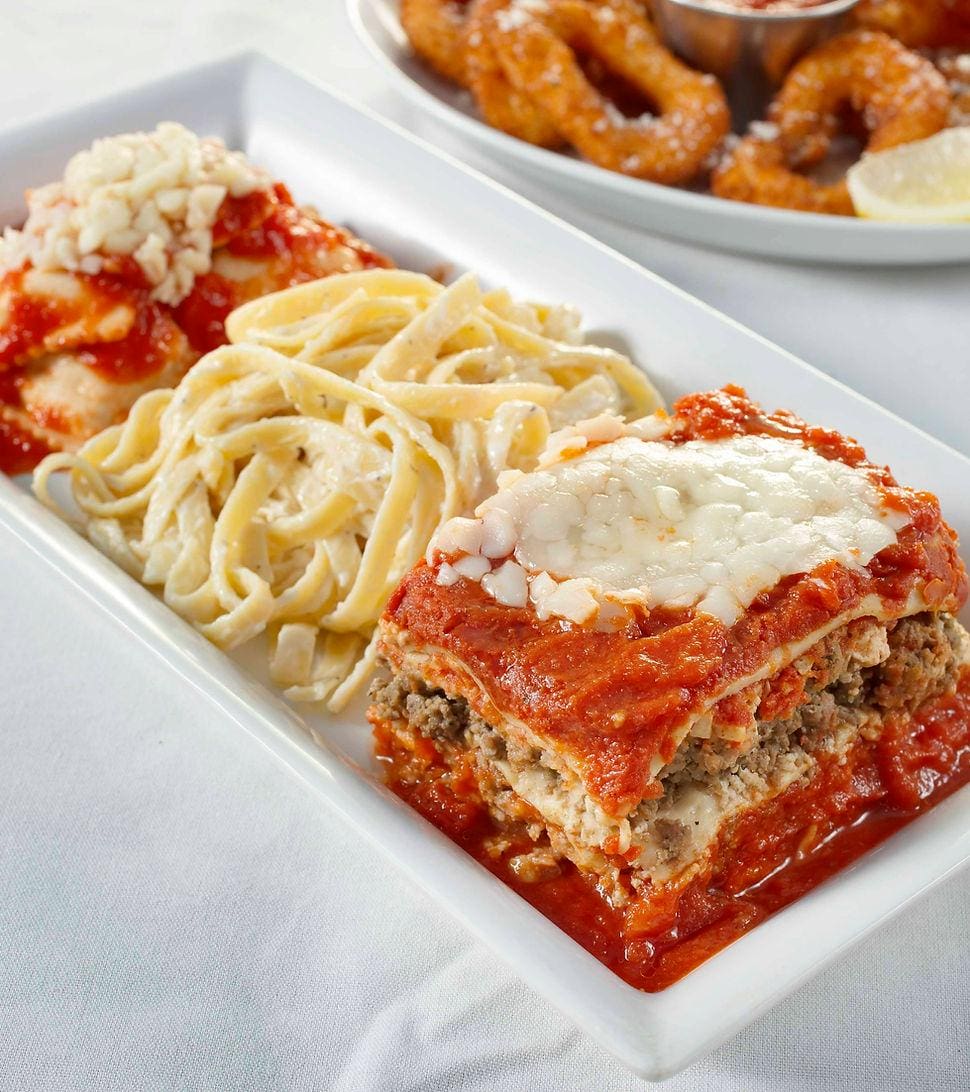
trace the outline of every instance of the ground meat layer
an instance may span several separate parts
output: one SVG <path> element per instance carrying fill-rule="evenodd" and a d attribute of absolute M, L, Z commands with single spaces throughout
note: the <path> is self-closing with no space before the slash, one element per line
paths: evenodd
<path fill-rule="evenodd" d="M 616 888 L 622 877 L 665 883 L 702 859 L 726 820 L 813 775 L 819 754 L 844 754 L 859 737 L 877 738 L 887 716 L 911 713 L 930 698 L 952 689 L 970 646 L 966 631 L 950 615 L 923 613 L 888 625 L 864 618 L 831 633 L 792 664 L 783 680 L 795 697 L 781 715 L 763 715 L 778 711 L 778 677 L 751 687 L 732 698 L 732 719 L 720 724 L 717 710 L 697 721 L 672 762 L 658 773 L 665 790 L 662 797 L 642 803 L 628 818 L 608 817 L 589 797 L 575 772 L 563 766 L 556 755 L 524 742 L 474 713 L 464 698 L 433 687 L 416 675 L 398 673 L 373 684 L 371 716 L 432 741 L 445 762 L 467 769 L 471 758 L 479 793 L 498 820 L 526 825 L 532 839 L 597 874 L 605 888 Z"/>

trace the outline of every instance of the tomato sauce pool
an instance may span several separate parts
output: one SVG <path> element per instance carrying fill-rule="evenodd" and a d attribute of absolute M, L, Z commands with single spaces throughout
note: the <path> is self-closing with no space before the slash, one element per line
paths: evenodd
<path fill-rule="evenodd" d="M 534 847 L 526 841 L 508 843 L 476 797 L 470 776 L 466 787 L 429 777 L 416 784 L 400 777 L 402 757 L 382 730 L 376 730 L 377 752 L 386 764 L 388 784 L 396 793 L 625 981 L 643 991 L 656 992 L 668 987 L 759 923 L 822 883 L 970 781 L 970 674 L 965 674 L 955 695 L 929 703 L 913 721 L 887 728 L 879 742 L 860 742 L 842 763 L 823 764 L 808 786 L 794 786 L 769 803 L 739 820 L 721 840 L 712 872 L 688 886 L 661 932 L 655 928 L 656 917 L 645 903 L 620 910 L 610 905 L 572 864 L 564 864 L 557 876 L 527 883 L 509 867 L 510 858 Z M 420 739 L 429 749 L 421 758 L 431 766 L 436 759 L 433 744 Z"/>

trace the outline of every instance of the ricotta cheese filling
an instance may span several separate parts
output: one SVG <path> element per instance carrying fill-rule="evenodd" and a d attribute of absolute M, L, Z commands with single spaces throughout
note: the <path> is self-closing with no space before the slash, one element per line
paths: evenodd
<path fill-rule="evenodd" d="M 62 180 L 27 192 L 28 218 L 22 230 L 6 229 L 0 244 L 0 270 L 18 268 L 29 260 L 36 269 L 98 274 L 104 267 L 106 258 L 129 255 L 139 265 L 157 300 L 175 306 L 190 293 L 196 277 L 211 268 L 212 234 L 223 199 L 270 189 L 271 179 L 239 152 L 230 152 L 218 138 L 201 138 L 176 122 L 165 122 L 150 133 L 139 132 L 101 139 L 69 160 Z"/>
<path fill-rule="evenodd" d="M 540 617 L 559 616 L 577 622 L 615 622 L 629 605 L 695 608 L 731 626 L 756 597 L 788 576 L 806 572 L 832 560 L 854 570 L 866 566 L 879 551 L 893 544 L 909 517 L 888 507 L 867 472 L 824 457 L 797 441 L 755 435 L 681 443 L 645 438 L 643 428 L 504 482 L 499 492 L 478 507 L 475 520 L 452 520 L 442 529 L 433 545 L 449 559 L 439 566 L 437 581 L 478 580 L 492 597 L 508 606 L 532 604 Z"/>

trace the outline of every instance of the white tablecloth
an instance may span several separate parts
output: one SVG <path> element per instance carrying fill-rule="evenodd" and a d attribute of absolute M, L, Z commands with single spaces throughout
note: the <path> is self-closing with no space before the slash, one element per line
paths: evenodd
<path fill-rule="evenodd" d="M 208 715 L 173 677 L 136 646 L 110 672 L 126 685 L 104 686 L 111 626 L 37 562 L 15 580 L 8 574 L 19 544 L 0 537 L 0 1090 L 336 1089 L 344 1091 L 461 1089 L 503 1092 L 634 1088 L 638 1083 L 461 930 L 236 730 Z M 684 1090 L 962 1090 L 970 1085 L 969 874 L 950 881 L 747 1031 L 668 1085 Z M 970 333 L 967 269 L 881 272 L 789 267 L 710 253 L 593 222 L 575 212 L 576 220 L 679 284 L 965 450 Z M 1 120 L 11 123 L 234 48 L 260 45 L 444 143 L 393 97 L 352 37 L 338 1 L 217 4 L 209 0 L 170 0 L 165 4 L 1 0 Z"/>

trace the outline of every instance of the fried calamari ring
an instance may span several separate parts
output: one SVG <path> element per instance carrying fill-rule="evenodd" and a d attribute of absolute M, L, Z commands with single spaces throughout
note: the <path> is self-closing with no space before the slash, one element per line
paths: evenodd
<path fill-rule="evenodd" d="M 737 201 L 771 207 L 844 216 L 854 216 L 854 208 L 844 181 L 823 185 L 789 168 L 785 152 L 778 139 L 760 135 L 748 135 L 738 143 L 711 175 L 711 192 L 716 196 Z"/>
<path fill-rule="evenodd" d="M 850 216 L 855 212 L 844 180 L 824 186 L 796 171 L 819 164 L 828 153 L 831 141 L 840 126 L 840 112 L 847 106 L 859 116 L 868 133 L 867 151 L 876 151 L 931 136 L 946 126 L 951 97 L 945 80 L 933 64 L 883 34 L 855 30 L 826 42 L 800 60 L 789 74 L 770 110 L 771 125 L 755 127 L 713 172 L 712 190 L 717 196 L 762 205 Z"/>
<path fill-rule="evenodd" d="M 886 32 L 911 48 L 970 48 L 970 0 L 861 0 L 854 12 L 855 21 L 860 27 Z"/>
<path fill-rule="evenodd" d="M 554 148 L 563 145 L 563 139 L 555 125 L 533 101 L 510 82 L 492 43 L 496 17 L 509 7 L 511 0 L 472 0 L 465 26 L 464 38 L 467 81 L 484 120 L 491 126 L 534 145 Z"/>
<path fill-rule="evenodd" d="M 439 75 L 461 86 L 467 86 L 464 36 L 467 8 L 466 0 L 400 0 L 400 21 L 414 51 Z"/>
<path fill-rule="evenodd" d="M 699 173 L 707 157 L 729 130 L 730 117 L 726 99 L 716 79 L 687 68 L 662 46 L 654 29 L 631 0 L 518 0 L 496 16 L 492 39 L 500 60 L 512 83 L 542 109 L 562 134 L 586 158 L 603 167 L 642 179 L 669 184 L 685 182 Z M 658 115 L 628 119 L 590 83 L 577 58 L 577 52 L 594 56 L 656 104 Z"/>
<path fill-rule="evenodd" d="M 945 127 L 950 98 L 946 82 L 932 63 L 884 35 L 865 31 L 845 34 L 822 45 L 794 67 L 776 99 L 776 117 L 783 145 L 798 166 L 819 163 L 829 151 L 830 140 L 839 129 L 838 109 L 847 105 L 860 116 L 869 133 L 868 150 L 875 151 L 927 137 Z"/>

